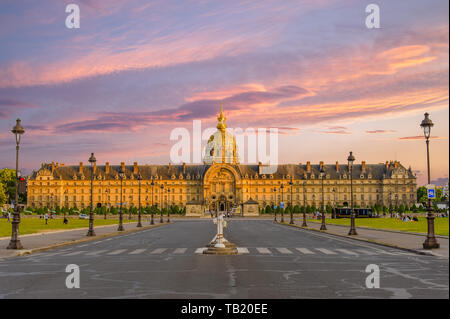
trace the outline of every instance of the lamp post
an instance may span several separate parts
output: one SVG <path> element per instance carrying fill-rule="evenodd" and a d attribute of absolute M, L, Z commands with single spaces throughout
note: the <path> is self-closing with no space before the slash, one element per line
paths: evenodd
<path fill-rule="evenodd" d="M 15 191 L 15 199 L 13 217 L 12 224 L 12 228 L 11 239 L 7 249 L 24 249 L 18 237 L 18 233 L 20 220 L 20 211 L 18 205 L 18 173 L 19 167 L 18 169 L 19 155 L 19 146 L 21 138 L 21 135 L 25 133 L 25 131 L 21 124 L 21 120 L 17 118 L 16 124 L 11 131 L 15 135 L 16 143 L 16 168 Z"/>
<path fill-rule="evenodd" d="M 152 201 L 151 218 L 151 223 L 149 224 L 154 225 L 154 197 L 153 193 L 154 195 L 154 181 L 152 176 L 151 186 L 152 188 Z"/>
<path fill-rule="evenodd" d="M 108 189 L 106 189 L 105 192 L 105 211 L 104 218 L 106 221 L 107 217 L 107 211 L 108 207 L 107 203 L 108 199 Z"/>
<path fill-rule="evenodd" d="M 322 203 L 321 207 L 322 211 L 322 217 L 320 230 L 327 230 L 325 222 L 325 216 L 324 197 L 324 183 L 325 171 L 323 165 L 322 166 L 320 170 L 321 181 L 322 195 Z"/>
<path fill-rule="evenodd" d="M 168 198 L 167 201 L 168 217 L 167 221 L 169 224 L 170 220 L 170 206 L 169 208 L 170 204 L 169 206 L 170 202 L 170 189 L 167 189 L 168 195 L 167 194 Z"/>
<path fill-rule="evenodd" d="M 333 192 L 333 196 L 334 200 L 333 205 L 332 215 L 332 219 L 335 219 L 336 209 L 336 190 L 334 187 L 332 191 Z"/>
<path fill-rule="evenodd" d="M 293 211 L 293 196 L 292 198 L 293 194 L 293 179 L 291 178 L 290 182 L 289 182 L 291 194 L 290 203 L 290 224 L 294 224 Z"/>
<path fill-rule="evenodd" d="M 280 206 L 282 204 L 284 205 L 284 200 L 283 191 L 284 187 L 283 182 L 280 187 L 281 189 L 281 194 L 282 194 Z M 282 208 L 280 207 L 281 211 L 281 223 L 285 222 L 284 221 L 284 207 Z"/>
<path fill-rule="evenodd" d="M 141 218 L 141 187 L 142 175 L 139 173 L 137 177 L 137 178 L 139 185 L 138 195 L 139 205 L 138 220 L 137 227 L 142 227 Z"/>
<path fill-rule="evenodd" d="M 163 202 L 164 190 L 164 186 L 163 184 L 160 186 L 161 190 L 161 198 L 160 203 L 161 201 L 160 219 L 160 223 L 164 223 L 163 218 Z"/>
<path fill-rule="evenodd" d="M 96 159 L 93 152 L 92 154 L 91 152 L 91 156 L 88 161 L 91 165 L 91 188 L 90 208 L 89 225 L 89 229 L 87 235 L 88 236 L 95 236 L 95 233 L 93 227 L 93 221 L 94 223 L 93 214 L 93 190 L 94 170 L 94 164 L 96 163 Z"/>
<path fill-rule="evenodd" d="M 427 238 L 423 244 L 423 248 L 426 249 L 439 248 L 440 246 L 435 237 L 434 226 L 434 216 L 433 209 L 430 198 L 428 198 L 427 217 Z M 428 184 L 430 184 L 430 167 L 429 144 L 429 140 L 431 131 L 431 127 L 434 125 L 430 118 L 428 112 L 423 115 L 425 116 L 424 120 L 420 124 L 424 131 L 424 135 L 426 139 L 427 155 L 427 168 Z"/>
<path fill-rule="evenodd" d="M 121 167 L 119 170 L 118 174 L 121 182 L 120 195 L 120 203 L 119 220 L 119 224 L 118 231 L 124 231 L 123 222 L 123 214 L 122 210 L 123 202 L 123 180 L 125 176 L 125 173 Z"/>
<path fill-rule="evenodd" d="M 274 189 L 275 208 L 276 206 L 275 210 L 275 214 L 274 221 L 277 222 L 277 207 L 278 209 L 277 204 L 276 189 L 276 187 L 274 187 L 273 191 Z"/>
<path fill-rule="evenodd" d="M 355 226 L 355 219 L 354 204 L 353 191 L 352 178 L 353 162 L 355 161 L 355 157 L 353 155 L 351 151 L 347 159 L 348 161 L 351 184 L 350 186 L 351 192 L 351 226 L 348 235 L 357 235 L 356 229 Z"/>
<path fill-rule="evenodd" d="M 306 181 L 304 181 L 303 186 L 303 199 L 304 203 L 303 216 L 303 220 L 302 227 L 307 227 L 306 216 L 306 207 L 307 209 L 306 202 Z"/>

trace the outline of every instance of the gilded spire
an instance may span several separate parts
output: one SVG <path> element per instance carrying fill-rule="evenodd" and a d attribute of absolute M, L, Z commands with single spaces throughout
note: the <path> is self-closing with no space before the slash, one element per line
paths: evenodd
<path fill-rule="evenodd" d="M 225 130 L 227 128 L 226 123 L 225 124 L 226 119 L 223 114 L 223 106 L 221 101 L 221 105 L 220 114 L 218 118 L 217 117 L 218 121 L 217 128 L 220 130 Z"/>

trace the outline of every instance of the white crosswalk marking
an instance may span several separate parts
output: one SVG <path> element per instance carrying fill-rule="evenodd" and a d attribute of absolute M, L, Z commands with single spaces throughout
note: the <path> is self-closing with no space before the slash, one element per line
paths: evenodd
<path fill-rule="evenodd" d="M 269 249 L 265 248 L 256 248 L 259 253 L 264 254 L 271 254 L 271 251 Z"/>
<path fill-rule="evenodd" d="M 62 256 L 73 256 L 81 254 L 87 251 L 75 251 L 77 252 L 67 253 L 69 254 L 65 254 Z"/>
<path fill-rule="evenodd" d="M 130 254 L 134 255 L 135 254 L 140 254 L 145 251 L 147 250 L 144 248 L 142 249 L 137 249 L 129 253 Z"/>
<path fill-rule="evenodd" d="M 126 251 L 128 249 L 118 249 L 120 250 L 113 251 L 107 254 L 110 255 L 117 255 L 122 253 Z"/>
<path fill-rule="evenodd" d="M 297 250 L 304 254 L 316 254 L 310 250 L 306 248 L 296 248 Z"/>
<path fill-rule="evenodd" d="M 195 252 L 197 254 L 203 254 L 204 250 L 208 249 L 205 247 L 201 247 L 203 248 L 197 248 Z"/>
<path fill-rule="evenodd" d="M 288 250 L 290 249 L 284 248 L 276 248 L 280 253 L 285 254 L 292 254 L 292 251 Z"/>
<path fill-rule="evenodd" d="M 91 256 L 93 256 L 98 255 L 107 251 L 109 250 L 99 250 L 97 251 L 93 251 L 86 254 L 86 255 Z"/>
<path fill-rule="evenodd" d="M 372 256 L 373 255 L 377 255 L 377 253 L 373 251 L 360 249 L 356 249 L 357 252 L 368 255 Z"/>
<path fill-rule="evenodd" d="M 186 252 L 187 248 L 176 248 L 173 253 L 176 254 L 184 254 Z"/>
<path fill-rule="evenodd" d="M 358 255 L 357 253 L 350 251 L 346 249 L 336 249 L 336 250 L 345 254 L 352 255 Z"/>
<path fill-rule="evenodd" d="M 168 249 L 166 248 L 159 248 L 154 250 L 150 253 L 153 254 L 158 254 L 162 253 Z"/>
<path fill-rule="evenodd" d="M 248 254 L 249 252 L 247 248 L 243 247 L 237 247 L 237 250 L 239 254 Z"/>
<path fill-rule="evenodd" d="M 315 249 L 325 254 L 330 255 L 335 255 L 338 254 L 330 250 L 323 248 L 317 248 Z"/>

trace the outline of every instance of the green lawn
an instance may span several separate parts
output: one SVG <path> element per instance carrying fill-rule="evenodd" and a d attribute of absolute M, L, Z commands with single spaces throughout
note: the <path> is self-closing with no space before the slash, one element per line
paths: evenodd
<path fill-rule="evenodd" d="M 55 230 L 65 230 L 77 228 L 88 228 L 89 224 L 89 220 L 77 219 L 78 218 L 70 219 L 67 225 L 63 224 L 63 218 L 53 219 L 49 219 L 47 226 L 44 219 L 34 218 L 28 218 L 22 216 L 21 221 L 19 225 L 19 235 L 23 235 L 27 234 L 43 232 Z M 11 231 L 12 229 L 11 222 L 8 222 L 6 218 L 0 218 L 0 237 L 4 237 L 11 236 Z M 94 221 L 94 227 L 104 225 L 118 224 L 118 219 L 107 219 L 107 220 L 97 217 Z M 132 221 L 124 218 L 123 223 L 130 222 Z"/>
<path fill-rule="evenodd" d="M 394 218 L 357 218 L 355 221 L 357 227 L 365 227 L 394 230 L 412 232 L 423 233 L 427 233 L 427 221 L 425 217 L 419 217 L 419 222 L 404 222 L 398 219 Z M 435 218 L 435 233 L 438 235 L 449 235 L 449 218 Z M 326 223 L 329 224 L 346 225 L 350 226 L 350 218 L 335 219 L 331 219 L 327 218 Z M 320 222 L 320 220 L 315 220 L 309 219 L 310 222 Z"/>

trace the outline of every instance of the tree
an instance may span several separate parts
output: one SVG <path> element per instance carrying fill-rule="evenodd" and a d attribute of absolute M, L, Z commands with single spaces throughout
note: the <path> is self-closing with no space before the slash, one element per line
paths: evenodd
<path fill-rule="evenodd" d="M 8 203 L 15 199 L 15 187 L 16 171 L 12 169 L 5 168 L 5 169 L 0 170 L 0 193 L 1 193 L 5 194 L 3 196 L 0 194 L 0 204 L 3 204 Z M 19 201 L 20 203 L 21 199 L 19 196 Z M 1 191 L 3 188 L 3 192 Z"/>
<path fill-rule="evenodd" d="M 425 186 L 422 186 L 417 189 L 417 201 L 420 203 L 426 203 L 428 199 L 427 196 L 427 190 Z"/>
<path fill-rule="evenodd" d="M 267 205 L 265 211 L 266 214 L 273 214 L 273 210 L 271 206 Z"/>

